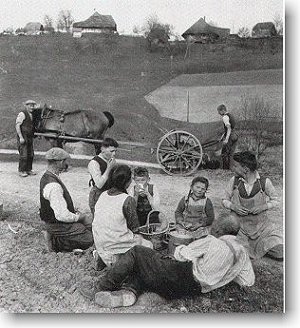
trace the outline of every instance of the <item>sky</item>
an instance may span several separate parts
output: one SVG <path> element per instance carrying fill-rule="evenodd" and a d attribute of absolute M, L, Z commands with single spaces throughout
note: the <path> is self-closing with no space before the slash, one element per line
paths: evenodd
<path fill-rule="evenodd" d="M 176 33 L 181 34 L 201 17 L 205 16 L 207 22 L 214 22 L 217 26 L 222 27 L 230 28 L 232 33 L 237 33 L 238 29 L 242 27 L 248 27 L 250 30 L 257 22 L 273 21 L 274 16 L 278 14 L 283 18 L 283 0 L 47 0 L 0 0 L 0 31 L 9 27 L 17 28 L 23 27 L 29 22 L 38 22 L 43 23 L 43 19 L 46 14 L 57 20 L 59 10 L 71 10 L 73 16 L 76 21 L 81 21 L 86 19 L 93 14 L 94 10 L 98 11 L 101 14 L 108 14 L 112 15 L 117 24 L 118 31 L 122 34 L 132 34 L 133 26 L 142 26 L 146 19 L 152 15 L 156 15 L 161 22 L 173 25 Z"/>

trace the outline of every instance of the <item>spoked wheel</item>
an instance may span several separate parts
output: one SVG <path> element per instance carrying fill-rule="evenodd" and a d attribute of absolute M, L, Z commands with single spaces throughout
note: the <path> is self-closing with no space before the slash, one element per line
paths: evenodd
<path fill-rule="evenodd" d="M 202 159 L 203 153 L 202 147 L 198 139 L 193 135 L 185 131 L 179 131 L 175 130 L 167 133 L 161 139 L 158 145 L 157 150 L 157 160 L 159 164 L 161 164 L 162 168 L 167 174 L 172 175 L 189 175 L 195 172 L 198 168 L 201 163 Z"/>

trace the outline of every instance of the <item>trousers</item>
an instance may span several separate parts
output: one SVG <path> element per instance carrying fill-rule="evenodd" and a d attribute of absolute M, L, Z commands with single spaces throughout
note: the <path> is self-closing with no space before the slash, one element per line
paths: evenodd
<path fill-rule="evenodd" d="M 149 248 L 142 246 L 135 246 L 120 256 L 118 260 L 96 284 L 96 292 L 101 291 L 112 291 L 124 288 L 132 290 L 137 296 L 143 292 L 147 291 L 156 293 L 167 299 L 178 298 L 187 295 L 201 294 L 201 285 L 194 278 L 192 270 L 192 262 L 180 262 L 174 259 L 166 258 L 159 253 Z"/>
<path fill-rule="evenodd" d="M 19 159 L 19 166 L 18 171 L 21 172 L 29 172 L 32 170 L 32 166 L 34 154 L 33 145 L 33 140 L 30 138 L 26 138 L 25 140 L 25 144 L 20 144 L 19 139 L 17 145 L 18 143 Z"/>

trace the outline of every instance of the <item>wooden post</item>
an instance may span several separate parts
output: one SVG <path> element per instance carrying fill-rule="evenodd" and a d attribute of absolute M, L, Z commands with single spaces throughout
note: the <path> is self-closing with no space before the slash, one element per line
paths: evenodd
<path fill-rule="evenodd" d="M 189 91 L 187 91 L 187 122 L 189 122 L 189 106 L 190 108 L 189 101 Z"/>

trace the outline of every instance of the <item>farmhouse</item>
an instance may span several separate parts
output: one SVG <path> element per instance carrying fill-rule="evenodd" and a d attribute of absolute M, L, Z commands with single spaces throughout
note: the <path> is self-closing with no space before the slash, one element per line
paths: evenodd
<path fill-rule="evenodd" d="M 277 32 L 275 26 L 272 22 L 261 22 L 263 23 L 258 23 L 253 27 L 252 32 L 252 37 L 255 38 L 259 38 L 276 36 L 277 34 Z"/>
<path fill-rule="evenodd" d="M 117 27 L 116 23 L 111 15 L 101 15 L 97 12 L 96 12 L 86 20 L 81 22 L 75 22 L 73 25 L 73 36 L 76 37 L 81 37 L 83 33 L 94 33 L 113 34 L 117 31 Z"/>
<path fill-rule="evenodd" d="M 204 43 L 217 40 L 217 39 L 227 37 L 230 33 L 230 29 L 228 28 L 223 28 L 217 27 L 210 25 L 205 21 L 205 17 L 201 18 L 182 34 L 182 36 L 185 40 L 190 41 L 202 43 Z"/>
<path fill-rule="evenodd" d="M 28 23 L 27 23 L 24 29 L 24 31 L 26 34 L 27 35 L 36 35 L 43 31 L 43 25 L 41 23 L 37 22 L 30 22 Z"/>

